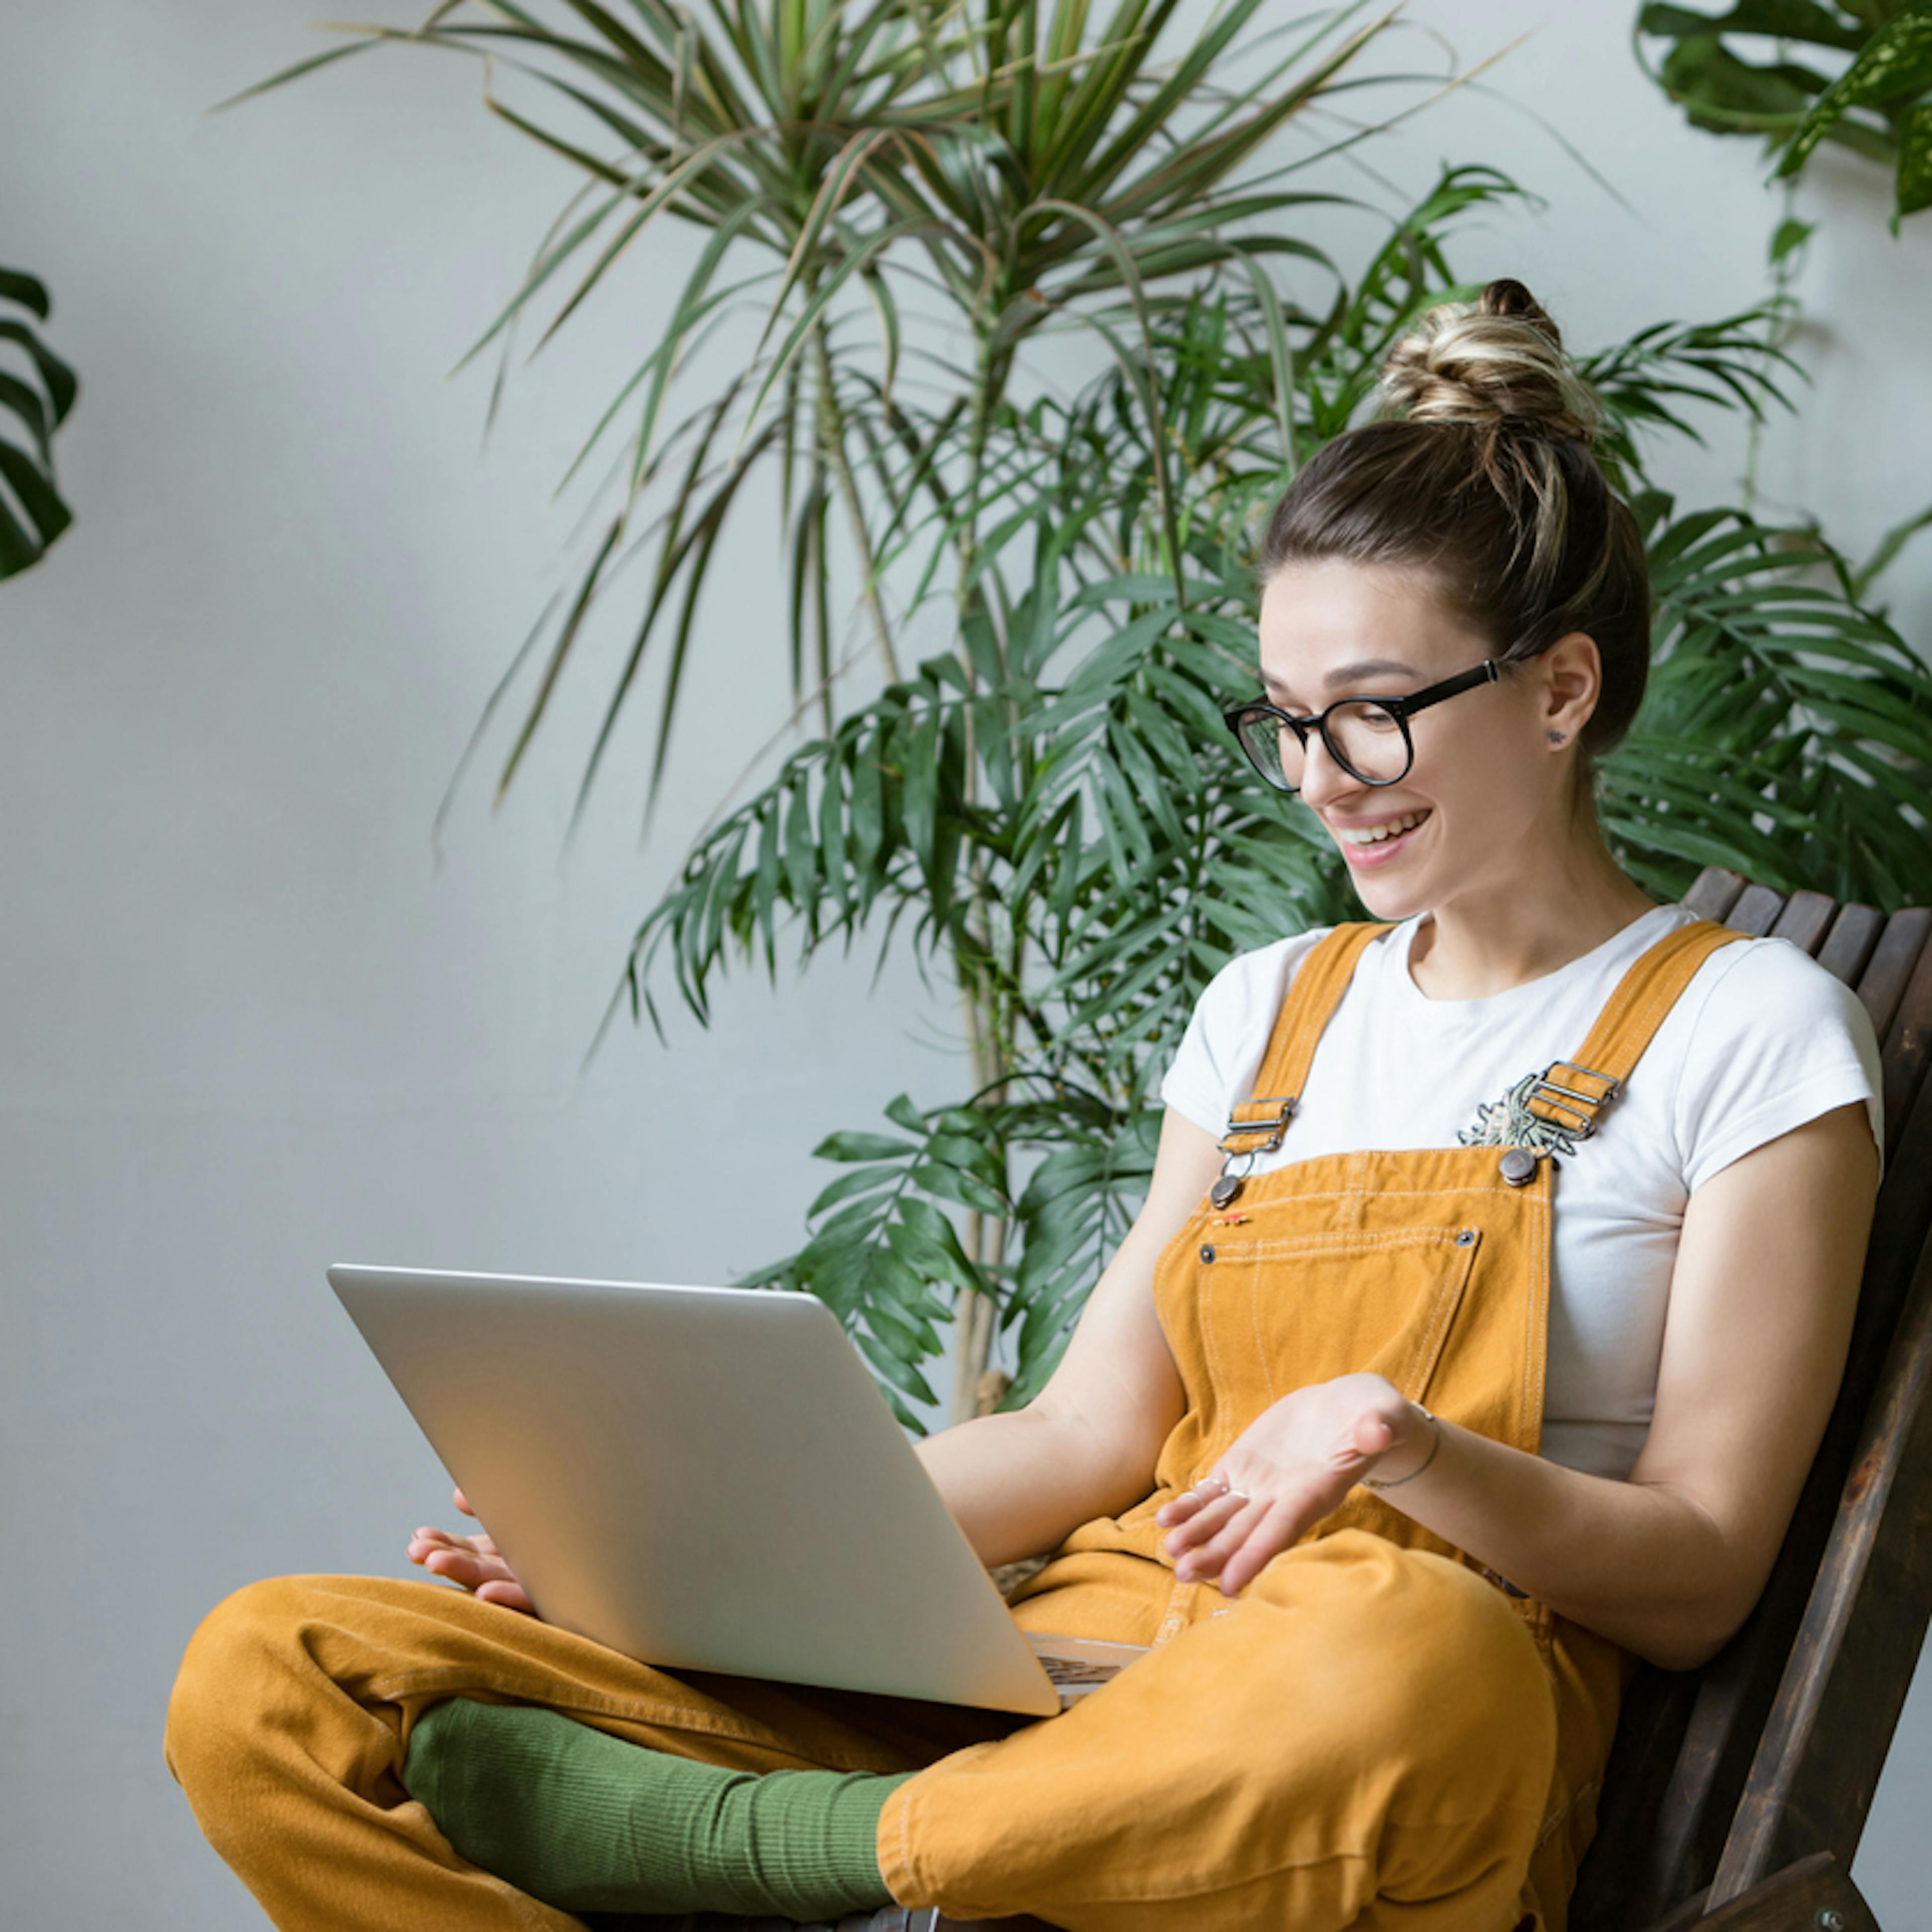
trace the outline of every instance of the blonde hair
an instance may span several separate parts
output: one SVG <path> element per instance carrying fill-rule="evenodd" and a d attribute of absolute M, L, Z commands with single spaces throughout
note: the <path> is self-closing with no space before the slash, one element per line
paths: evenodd
<path fill-rule="evenodd" d="M 1534 425 L 1546 436 L 1593 442 L 1603 421 L 1600 404 L 1564 351 L 1558 327 L 1520 282 L 1504 279 L 1489 284 L 1477 302 L 1440 304 L 1426 311 L 1388 353 L 1379 386 L 1388 411 L 1414 422 L 1465 422 L 1495 430 L 1509 420 Z"/>

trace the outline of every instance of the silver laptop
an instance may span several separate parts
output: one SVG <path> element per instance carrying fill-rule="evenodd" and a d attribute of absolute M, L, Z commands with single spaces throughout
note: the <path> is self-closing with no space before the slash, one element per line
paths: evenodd
<path fill-rule="evenodd" d="M 815 1296 L 766 1290 L 556 1280 L 338 1264 L 327 1270 L 331 1286 L 546 1620 L 644 1662 L 1051 1716 L 1100 1686 L 1146 1648 L 1021 1631 L 836 1318 Z"/>

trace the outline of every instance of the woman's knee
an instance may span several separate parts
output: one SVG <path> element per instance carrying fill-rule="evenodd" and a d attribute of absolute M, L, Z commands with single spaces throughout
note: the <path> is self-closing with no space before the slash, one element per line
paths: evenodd
<path fill-rule="evenodd" d="M 266 1742 L 286 1730 L 277 1713 L 298 1694 L 299 1632 L 314 1579 L 281 1576 L 250 1583 L 223 1600 L 203 1619 L 188 1644 L 170 1697 L 164 1749 L 170 1769 L 199 1810 L 227 1786 L 248 1781 Z"/>
<path fill-rule="evenodd" d="M 1305 1736 L 1311 1718 L 1378 1784 L 1397 1771 L 1412 1796 L 1430 1787 L 1454 1788 L 1465 1798 L 1484 1796 L 1496 1804 L 1540 1805 L 1556 1764 L 1556 1719 L 1553 1684 L 1531 1631 L 1501 1592 L 1466 1566 L 1446 1557 L 1402 1548 L 1366 1533 L 1328 1550 L 1297 1576 L 1291 1566 L 1277 1579 L 1264 1572 L 1267 1599 L 1304 1636 L 1286 1646 L 1264 1641 L 1262 1648 L 1282 1660 L 1278 1689 L 1284 1724 Z M 1276 1563 L 1292 1564 L 1298 1550 Z"/>
<path fill-rule="evenodd" d="M 1556 1699 L 1552 1679 L 1529 1628 L 1498 1590 L 1462 1564 L 1428 1552 L 1398 1551 L 1396 1587 L 1377 1593 L 1364 1608 L 1352 1686 L 1364 1729 L 1405 1771 L 1404 1790 L 1390 1801 L 1409 1811 L 1443 1803 L 1458 1813 L 1480 1807 L 1540 1817 L 1555 1770 L 1557 1748 Z"/>

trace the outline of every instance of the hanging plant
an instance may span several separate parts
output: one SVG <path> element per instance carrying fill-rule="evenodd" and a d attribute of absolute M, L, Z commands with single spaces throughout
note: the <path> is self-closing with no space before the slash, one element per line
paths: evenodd
<path fill-rule="evenodd" d="M 1889 226 L 1895 236 L 1902 218 L 1932 206 L 1932 0 L 1741 0 L 1727 12 L 1714 16 L 1676 4 L 1647 4 L 1639 12 L 1635 34 L 1670 43 L 1660 64 L 1645 68 L 1697 127 L 1721 134 L 1762 136 L 1778 155 L 1778 176 L 1795 177 L 1822 142 L 1830 140 L 1894 172 L 1898 197 Z M 1741 38 L 1762 51 L 1757 59 L 1734 44 Z"/>

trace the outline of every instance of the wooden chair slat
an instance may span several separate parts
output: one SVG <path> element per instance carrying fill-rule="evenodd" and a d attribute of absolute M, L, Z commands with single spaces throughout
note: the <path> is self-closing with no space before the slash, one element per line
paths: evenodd
<path fill-rule="evenodd" d="M 1695 1892 L 1660 1919 L 1646 1928 L 1646 1932 L 1688 1932 L 1701 1920 L 1709 1890 L 1707 1886 Z"/>
<path fill-rule="evenodd" d="M 1708 866 L 1703 869 L 1684 897 L 1683 903 L 1702 917 L 1723 922 L 1745 888 L 1746 881 L 1737 874 L 1721 867 Z"/>
<path fill-rule="evenodd" d="M 1688 1742 L 1702 1687 L 1697 1673 L 1670 1672 L 1646 1665 L 1628 1686 L 1605 1774 L 1598 1829 L 1580 1868 L 1570 1912 L 1570 1932 L 1632 1932 L 1654 1925 L 1714 1870 L 1720 1843 L 1701 1860 L 1697 1856 L 1698 1836 L 1708 1809 L 1714 1759 Z"/>
<path fill-rule="evenodd" d="M 1725 916 L 1724 922 L 1733 930 L 1759 938 L 1769 935 L 1785 908 L 1785 896 L 1767 886 L 1754 884 L 1747 886 Z"/>
<path fill-rule="evenodd" d="M 1701 1932 L 1879 1932 L 1876 1919 L 1846 1871 L 1828 1852 L 1818 1852 L 1793 1863 L 1762 1883 L 1694 1921 Z"/>
<path fill-rule="evenodd" d="M 1869 961 L 1886 920 L 1883 915 L 1870 906 L 1854 903 L 1841 907 L 1824 943 L 1816 955 L 1820 962 L 1844 983 L 1856 987 Z"/>
<path fill-rule="evenodd" d="M 1894 914 L 1886 922 L 1867 966 L 1856 988 L 1870 1015 L 1877 1037 L 1884 1042 L 1899 1001 L 1932 925 L 1932 910 L 1914 907 Z"/>
<path fill-rule="evenodd" d="M 1901 995 L 1888 1032 L 1882 1038 L 1883 1097 L 1888 1155 L 1897 1144 L 1925 1076 L 1928 1053 L 1932 1051 L 1932 944 L 1922 947 L 1912 973 Z"/>
<path fill-rule="evenodd" d="M 1792 894 L 1771 931 L 1771 936 L 1786 939 L 1814 958 L 1816 957 L 1838 909 L 1836 902 L 1824 893 L 1802 890 Z"/>

